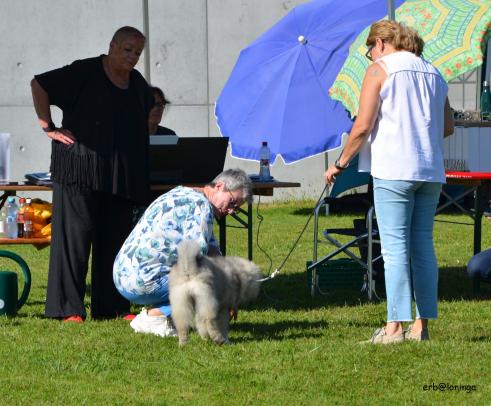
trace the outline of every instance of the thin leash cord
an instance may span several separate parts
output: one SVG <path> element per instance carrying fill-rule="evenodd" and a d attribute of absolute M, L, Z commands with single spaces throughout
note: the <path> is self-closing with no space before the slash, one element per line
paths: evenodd
<path fill-rule="evenodd" d="M 278 268 L 277 268 L 271 273 L 272 262 L 271 258 L 259 244 L 259 231 L 261 224 L 264 219 L 262 215 L 259 214 L 259 210 L 260 196 L 259 198 L 257 208 L 257 217 L 259 220 L 258 228 L 256 237 L 257 241 L 257 245 L 260 250 L 266 255 L 270 263 L 269 268 L 269 275 L 266 277 L 258 280 L 258 282 L 264 282 L 268 280 L 273 279 L 282 269 L 286 263 L 296 247 L 300 239 L 303 235 L 310 221 L 314 214 L 314 210 L 312 211 L 303 228 L 299 234 L 290 250 L 286 256 L 283 260 Z M 325 192 L 329 185 L 326 185 L 323 190 L 319 198 L 313 208 L 315 208 L 323 198 Z"/>

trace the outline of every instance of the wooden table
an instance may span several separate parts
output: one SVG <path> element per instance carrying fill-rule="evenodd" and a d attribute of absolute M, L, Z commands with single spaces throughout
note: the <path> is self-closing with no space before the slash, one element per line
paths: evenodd
<path fill-rule="evenodd" d="M 50 187 L 44 186 L 28 185 L 20 184 L 18 185 L 0 185 L 0 192 L 4 192 L 0 196 L 0 209 L 3 207 L 6 201 L 9 196 L 16 196 L 17 191 L 40 191 L 49 192 L 53 189 Z M 44 248 L 50 244 L 50 238 L 43 237 L 41 238 L 20 238 L 14 239 L 4 238 L 0 238 L 0 245 L 11 244 L 30 244 L 34 245 L 38 249 Z"/>
<path fill-rule="evenodd" d="M 238 213 L 232 216 L 237 221 L 241 224 L 243 228 L 247 228 L 248 246 L 248 258 L 252 261 L 253 251 L 253 226 L 252 213 L 253 211 L 252 202 L 247 204 L 247 210 L 239 209 Z M 293 182 L 270 181 L 272 182 L 253 182 L 253 195 L 262 196 L 273 196 L 274 189 L 282 188 L 301 187 L 300 183 Z M 0 198 L 0 209 L 4 204 L 9 196 L 15 196 L 17 192 L 44 191 L 51 191 L 52 187 L 20 184 L 18 185 L 0 185 L 0 192 L 4 191 Z M 32 244 L 38 248 L 42 248 L 50 244 L 50 238 L 44 238 L 16 239 L 0 238 L 0 245 L 5 244 Z M 219 225 L 219 238 L 220 248 L 223 254 L 226 255 L 226 217 L 217 221 Z M 164 193 L 177 186 L 175 185 L 167 185 L 151 185 L 151 192 Z M 187 184 L 184 186 L 193 187 L 201 187 L 205 184 L 197 184 Z M 239 213 L 246 214 L 246 221 L 241 217 Z"/>

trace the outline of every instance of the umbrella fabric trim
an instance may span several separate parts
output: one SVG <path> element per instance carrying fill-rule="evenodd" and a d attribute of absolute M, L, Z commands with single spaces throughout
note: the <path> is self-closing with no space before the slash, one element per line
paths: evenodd
<path fill-rule="evenodd" d="M 396 19 L 410 26 L 416 26 L 426 43 L 423 57 L 439 69 L 447 82 L 478 67 L 482 64 L 484 51 L 487 41 L 491 35 L 491 5 L 489 1 L 477 0 L 407 0 L 396 10 Z M 369 26 L 357 37 L 350 50 L 350 54 L 329 92 L 332 99 L 340 101 L 350 112 L 352 117 L 356 116 L 358 110 L 360 92 L 364 75 L 369 64 L 368 60 L 363 56 L 366 51 L 365 41 L 368 35 Z M 450 37 L 452 33 L 461 34 L 456 36 L 457 43 L 452 43 Z M 443 39 L 441 32 L 448 32 L 449 36 Z"/>

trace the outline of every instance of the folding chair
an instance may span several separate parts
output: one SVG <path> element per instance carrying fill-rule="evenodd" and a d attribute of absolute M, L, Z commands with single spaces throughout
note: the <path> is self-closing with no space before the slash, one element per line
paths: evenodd
<path fill-rule="evenodd" d="M 311 295 L 314 296 L 319 289 L 317 267 L 343 253 L 363 267 L 365 271 L 364 281 L 361 291 L 367 291 L 368 299 L 372 301 L 372 296 L 375 292 L 374 265 L 381 271 L 384 264 L 380 253 L 374 254 L 374 243 L 380 243 L 377 228 L 375 223 L 372 193 L 373 189 L 369 173 L 358 173 L 358 155 L 351 163 L 349 167 L 340 174 L 331 188 L 329 195 L 320 201 L 314 209 L 314 236 L 313 257 L 312 264 L 307 268 L 311 273 Z M 319 237 L 319 219 L 321 210 L 324 206 L 329 217 L 329 205 L 333 203 L 341 193 L 363 185 L 368 185 L 368 199 L 364 199 L 368 209 L 364 219 L 355 219 L 353 228 L 328 228 L 322 231 L 323 239 Z M 335 246 L 334 250 L 318 260 L 319 243 L 325 243 Z M 341 243 L 334 235 L 341 235 L 353 238 L 345 243 Z M 357 246 L 359 253 L 353 251 Z"/>

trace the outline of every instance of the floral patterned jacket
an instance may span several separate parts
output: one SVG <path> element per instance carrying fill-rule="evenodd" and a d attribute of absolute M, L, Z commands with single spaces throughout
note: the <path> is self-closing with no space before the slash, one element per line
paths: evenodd
<path fill-rule="evenodd" d="M 115 260 L 113 272 L 114 281 L 117 289 L 137 295 L 152 293 L 162 285 L 162 278 L 166 280 L 171 268 L 177 261 L 177 248 L 182 239 L 195 240 L 200 244 L 203 254 L 207 253 L 209 244 L 216 244 L 213 235 L 213 207 L 204 195 L 188 187 L 179 186 L 156 199 L 147 209 L 123 245 Z"/>

